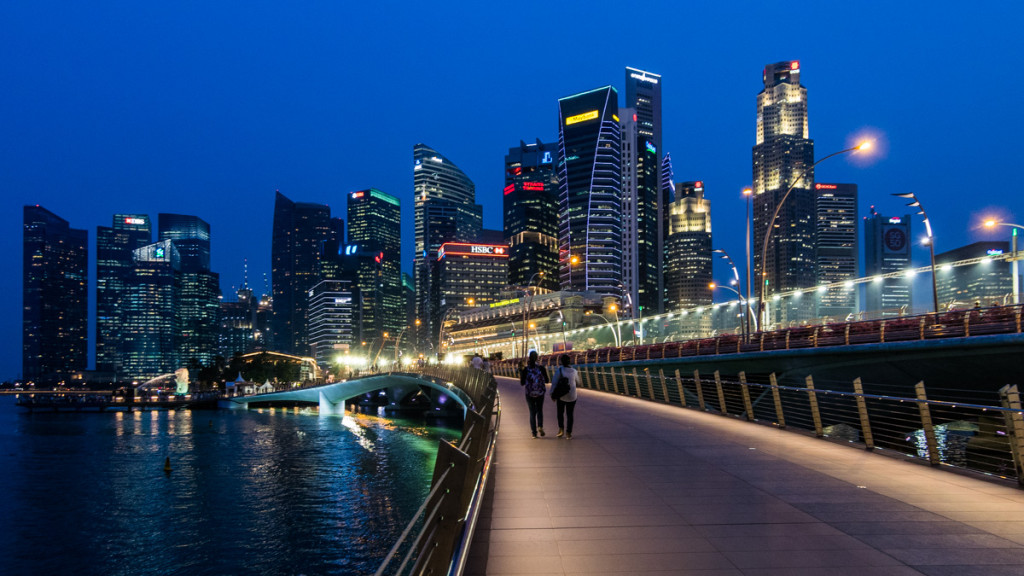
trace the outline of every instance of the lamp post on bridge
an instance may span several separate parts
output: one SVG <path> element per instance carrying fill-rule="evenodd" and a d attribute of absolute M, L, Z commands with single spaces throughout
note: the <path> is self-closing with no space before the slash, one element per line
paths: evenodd
<path fill-rule="evenodd" d="M 736 289 L 728 288 L 736 293 L 741 304 L 741 308 L 744 318 L 748 318 L 749 312 L 748 308 L 750 300 L 744 301 L 742 294 L 739 292 L 740 282 L 740 277 L 737 269 L 729 254 L 723 249 L 715 249 L 711 252 L 722 254 L 721 258 L 726 260 L 729 264 L 734 274 L 734 279 L 731 283 L 737 287 Z M 745 342 L 749 335 L 749 321 L 745 325 L 741 322 L 740 327 L 744 337 Z M 711 283 L 712 290 L 716 287 L 715 283 Z"/>
<path fill-rule="evenodd" d="M 990 228 L 997 226 L 1004 226 L 1011 227 L 1012 231 L 1011 236 L 1011 268 L 1013 304 L 1020 304 L 1019 291 L 1019 287 L 1018 262 L 1019 258 L 1018 249 L 1018 229 L 1024 229 L 1024 226 L 1017 224 L 1002 222 L 992 219 L 984 221 L 984 226 Z"/>
<path fill-rule="evenodd" d="M 758 303 L 759 330 L 763 330 L 767 324 L 765 306 L 766 292 L 768 288 L 767 254 L 769 241 L 776 221 L 781 209 L 789 195 L 810 171 L 823 162 L 829 159 L 842 154 L 866 150 L 870 148 L 871 142 L 865 141 L 855 146 L 832 153 L 815 162 L 804 170 L 795 178 L 778 203 L 765 231 L 761 256 L 761 278 Z"/>
<path fill-rule="evenodd" d="M 747 339 L 751 333 L 750 328 L 751 305 L 750 307 L 751 295 L 751 200 L 753 193 L 752 187 L 747 187 L 742 190 L 743 195 L 746 199 L 746 208 L 745 212 L 746 220 L 746 233 L 745 240 L 746 262 L 746 298 L 747 304 L 745 326 Z M 755 330 L 758 327 L 757 320 L 755 320 Z"/>
<path fill-rule="evenodd" d="M 902 193 L 892 194 L 893 196 L 913 200 L 905 205 L 909 207 L 915 207 L 919 209 L 918 214 L 923 216 L 923 221 L 925 225 L 930 255 L 930 262 L 932 281 L 933 303 L 933 313 L 938 314 L 937 282 L 936 275 L 934 249 L 934 238 L 929 219 L 922 205 L 913 192 L 909 193 Z"/>
<path fill-rule="evenodd" d="M 544 272 L 535 272 L 529 279 L 524 289 L 525 297 L 523 304 L 523 331 L 524 331 L 522 352 L 525 359 L 528 351 L 529 320 L 530 310 L 533 299 L 533 293 L 531 293 L 530 288 L 535 278 L 544 276 Z M 571 273 L 571 264 L 570 271 Z"/>

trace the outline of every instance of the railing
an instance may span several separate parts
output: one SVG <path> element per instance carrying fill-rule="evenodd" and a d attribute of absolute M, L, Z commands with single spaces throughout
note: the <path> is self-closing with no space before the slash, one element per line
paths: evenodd
<path fill-rule="evenodd" d="M 809 431 L 818 437 L 855 445 L 875 451 L 892 453 L 938 465 L 955 467 L 1018 481 L 1024 487 L 1024 470 L 1021 459 L 1024 454 L 1024 414 L 1017 386 L 1005 386 L 999 392 L 1001 406 L 929 400 L 923 381 L 915 386 L 915 397 L 866 393 L 860 378 L 848 383 L 829 382 L 833 389 L 816 389 L 812 376 L 807 376 L 804 388 L 778 385 L 772 373 L 767 383 L 748 382 L 744 371 L 732 378 L 724 378 L 717 370 L 711 376 L 695 370 L 692 375 L 682 376 L 677 369 L 672 375 L 639 368 L 579 366 L 584 388 L 731 416 L 776 427 Z M 501 366 L 502 373 L 512 372 L 511 366 Z"/>
<path fill-rule="evenodd" d="M 431 489 L 426 499 L 380 566 L 375 574 L 461 574 L 465 565 L 488 479 L 495 440 L 500 420 L 500 408 L 495 380 L 491 374 L 471 368 L 434 366 L 423 369 L 422 374 L 460 388 L 472 402 L 467 410 L 462 437 L 457 446 L 443 441 L 439 443 Z"/>
<path fill-rule="evenodd" d="M 739 334 L 726 334 L 709 338 L 624 347 L 608 347 L 567 352 L 573 364 L 582 364 L 729 354 L 842 346 L 865 344 L 1017 333 L 1022 333 L 1022 305 L 1010 305 L 881 320 L 835 323 L 816 326 L 805 326 L 755 333 L 746 339 Z M 541 355 L 541 364 L 553 365 L 559 353 Z"/>

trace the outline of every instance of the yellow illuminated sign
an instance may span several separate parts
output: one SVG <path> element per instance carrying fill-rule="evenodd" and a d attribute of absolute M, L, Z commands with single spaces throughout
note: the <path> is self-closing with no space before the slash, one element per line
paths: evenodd
<path fill-rule="evenodd" d="M 505 300 L 489 304 L 489 307 L 492 308 L 500 307 L 509 305 L 520 302 L 518 298 L 514 299 Z"/>
<path fill-rule="evenodd" d="M 615 122 L 619 122 L 619 118 L 618 116 L 613 114 L 612 117 Z"/>
<path fill-rule="evenodd" d="M 566 120 L 566 125 L 570 125 L 581 122 L 593 119 L 598 118 L 599 114 L 598 110 L 594 110 L 588 112 L 568 117 Z"/>

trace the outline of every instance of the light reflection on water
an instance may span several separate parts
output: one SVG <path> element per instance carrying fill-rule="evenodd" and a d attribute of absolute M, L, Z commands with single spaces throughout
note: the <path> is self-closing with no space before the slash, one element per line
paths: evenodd
<path fill-rule="evenodd" d="M 438 438 L 455 438 L 459 431 L 362 415 L 326 419 L 296 410 L 163 412 L 95 414 L 18 414 L 10 396 L 0 398 L 0 484 L 5 492 L 0 502 L 0 555 L 3 574 L 351 574 L 372 572 L 428 492 Z M 173 472 L 165 475 L 162 464 L 169 456 Z"/>

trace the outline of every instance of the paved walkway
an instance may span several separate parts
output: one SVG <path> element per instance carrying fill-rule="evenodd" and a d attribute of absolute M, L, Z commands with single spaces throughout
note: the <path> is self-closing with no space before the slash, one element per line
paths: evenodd
<path fill-rule="evenodd" d="M 468 574 L 562 574 L 831 575 L 1024 575 L 1024 490 L 985 481 L 735 419 L 604 393 L 580 390 L 573 440 L 557 439 L 554 402 L 545 403 L 546 438 L 531 439 L 526 406 L 518 381 L 500 377 L 502 416 L 492 481 L 472 549 Z"/>

